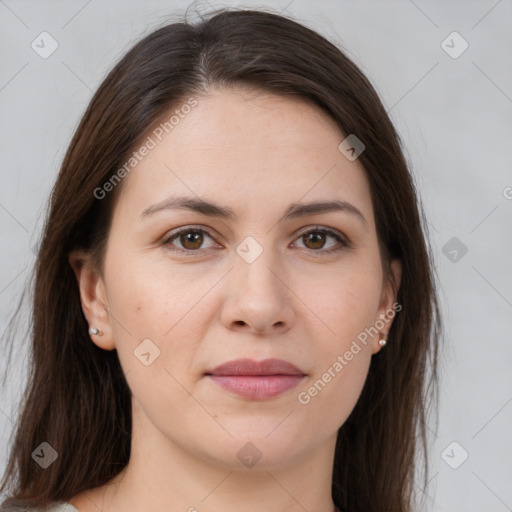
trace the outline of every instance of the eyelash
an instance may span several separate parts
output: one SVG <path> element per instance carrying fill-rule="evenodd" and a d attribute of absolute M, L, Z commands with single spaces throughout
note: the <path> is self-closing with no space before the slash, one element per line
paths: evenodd
<path fill-rule="evenodd" d="M 350 242 L 337 231 L 331 228 L 317 226 L 319 227 L 314 227 L 300 233 L 297 238 L 298 239 L 311 233 L 319 233 L 332 236 L 337 240 L 340 245 L 324 250 L 305 249 L 307 250 L 320 255 L 329 255 L 347 248 L 351 247 Z M 213 235 L 207 230 L 202 227 L 196 226 L 188 226 L 169 234 L 163 241 L 163 245 L 167 246 L 168 250 L 175 252 L 184 253 L 188 256 L 194 256 L 203 249 L 184 249 L 173 247 L 169 243 L 183 234 L 192 232 L 197 233 L 206 233 L 210 238 L 214 239 Z"/>

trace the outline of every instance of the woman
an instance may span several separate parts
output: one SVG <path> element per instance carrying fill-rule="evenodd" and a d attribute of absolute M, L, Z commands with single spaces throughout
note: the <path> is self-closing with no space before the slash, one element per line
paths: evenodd
<path fill-rule="evenodd" d="M 99 87 L 74 135 L 55 185 L 36 266 L 33 306 L 33 368 L 2 488 L 10 490 L 2 510 L 49 508 L 54 511 L 209 510 L 412 511 L 415 503 L 415 455 L 426 443 L 427 403 L 436 385 L 439 324 L 438 304 L 418 200 L 395 130 L 369 81 L 343 53 L 318 34 L 283 16 L 261 11 L 223 9 L 198 24 L 174 23 L 151 33 L 126 54 Z"/>

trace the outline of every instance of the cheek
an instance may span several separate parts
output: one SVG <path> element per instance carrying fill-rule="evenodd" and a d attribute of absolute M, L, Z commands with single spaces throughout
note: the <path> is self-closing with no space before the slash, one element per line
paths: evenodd
<path fill-rule="evenodd" d="M 314 373 L 299 391 L 296 398 L 300 409 L 316 432 L 335 431 L 345 422 L 353 410 L 360 396 L 367 377 L 372 355 L 369 345 L 352 342 L 350 337 L 344 339 L 340 338 L 338 343 L 329 345 L 324 352 Z"/>
<path fill-rule="evenodd" d="M 378 270 L 373 270 L 369 267 L 362 268 L 345 269 L 336 276 L 325 280 L 323 291 L 317 294 L 314 307 L 320 312 L 319 317 L 330 328 L 329 345 L 333 345 L 339 352 L 362 332 L 374 324 L 380 301 L 381 287 L 381 276 Z"/>
<path fill-rule="evenodd" d="M 375 324 L 380 298 L 381 288 L 380 284 L 381 276 L 376 268 L 374 273 L 364 269 L 356 270 L 342 272 L 336 280 L 326 281 L 323 293 L 318 293 L 311 307 L 320 312 L 319 317 L 323 325 L 328 326 L 329 335 L 316 335 L 315 366 L 314 376 L 309 381 L 303 403 L 309 400 L 317 402 L 315 406 L 322 409 L 332 407 L 339 411 L 340 416 L 338 420 L 351 410 L 359 396 L 365 381 L 371 360 L 372 352 L 371 340 L 375 333 L 370 329 Z"/>
<path fill-rule="evenodd" d="M 152 265 L 142 258 L 130 258 L 126 255 L 119 254 L 117 258 L 112 254 L 110 261 L 110 266 L 106 265 L 109 304 L 111 305 L 111 325 L 118 354 L 125 372 L 135 385 L 147 386 L 149 382 L 156 386 L 156 374 L 164 375 L 167 370 L 181 380 L 182 374 L 188 371 L 194 362 L 194 355 L 208 325 L 207 301 L 200 300 L 211 288 L 213 279 L 203 278 L 194 280 L 184 272 L 176 272 L 168 268 L 166 273 L 156 265 Z M 139 375 L 142 379 L 145 374 L 144 380 L 137 384 Z"/>
<path fill-rule="evenodd" d="M 378 302 L 377 289 L 372 280 L 350 279 L 340 281 L 336 290 L 331 289 L 330 299 L 322 310 L 322 319 L 334 332 L 327 336 L 318 336 L 314 358 L 316 362 L 314 372 L 297 396 L 298 404 L 306 409 L 305 413 L 318 425 L 318 429 L 336 429 L 344 423 L 357 403 L 367 377 L 372 355 L 371 337 L 364 331 L 374 323 Z"/>
<path fill-rule="evenodd" d="M 117 315 L 114 324 L 122 322 L 128 332 L 133 332 L 137 336 L 161 338 L 171 331 L 174 325 L 186 314 L 197 295 L 196 286 L 186 282 L 178 272 L 173 272 L 170 266 L 165 269 L 152 264 L 148 258 L 134 256 L 127 253 L 118 255 L 112 254 L 110 260 L 110 265 L 106 267 L 107 274 L 109 302 L 113 307 L 113 313 Z M 119 332 L 119 326 L 114 326 Z"/>

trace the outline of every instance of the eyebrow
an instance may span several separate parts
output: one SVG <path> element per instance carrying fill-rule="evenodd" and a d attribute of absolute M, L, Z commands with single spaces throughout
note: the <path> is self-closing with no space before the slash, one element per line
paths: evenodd
<path fill-rule="evenodd" d="M 197 197 L 175 196 L 166 199 L 145 209 L 140 216 L 140 221 L 162 210 L 179 209 L 190 210 L 206 216 L 214 217 L 229 220 L 236 220 L 236 215 L 233 209 L 226 206 L 222 206 L 206 200 Z M 292 203 L 281 217 L 280 221 L 304 217 L 306 216 L 336 211 L 346 212 L 354 215 L 361 220 L 367 229 L 367 222 L 360 210 L 350 203 L 342 200 L 332 200 L 330 201 L 318 201 L 307 203 Z"/>

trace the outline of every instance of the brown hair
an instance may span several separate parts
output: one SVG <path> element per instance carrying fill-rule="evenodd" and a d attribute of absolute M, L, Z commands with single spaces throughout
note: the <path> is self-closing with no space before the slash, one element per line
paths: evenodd
<path fill-rule="evenodd" d="M 261 11 L 225 8 L 215 11 L 195 24 L 182 22 L 165 25 L 138 42 L 110 72 L 93 97 L 71 141 L 51 195 L 48 214 L 35 268 L 31 324 L 31 369 L 1 489 L 10 493 L 3 505 L 40 506 L 59 500 L 69 500 L 77 493 L 106 483 L 125 467 L 130 457 L 131 427 L 131 395 L 115 350 L 103 351 L 90 340 L 74 273 L 68 261 L 69 252 L 80 247 L 92 253 L 100 271 L 113 207 L 122 187 L 122 182 L 101 201 L 93 194 L 120 168 L 141 139 L 169 110 L 195 93 L 206 93 L 211 86 L 227 87 L 239 84 L 288 97 L 299 97 L 318 105 L 333 118 L 344 134 L 355 134 L 366 146 L 359 158 L 369 179 L 382 260 L 390 278 L 390 261 L 395 258 L 402 261 L 402 275 L 397 300 L 403 309 L 393 320 L 387 348 L 372 358 L 367 380 L 354 410 L 338 432 L 332 484 L 332 499 L 340 509 L 354 512 L 383 511 L 412 511 L 417 451 L 423 447 L 424 482 L 427 486 L 428 464 L 426 426 L 433 399 L 437 405 L 437 378 L 438 342 L 441 332 L 435 277 L 424 230 L 425 220 L 396 132 L 373 87 L 353 62 L 338 48 L 312 30 L 282 15 Z M 30 455 L 45 440 L 58 452 L 58 459 L 44 471 Z"/>

